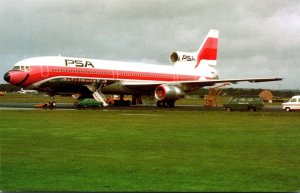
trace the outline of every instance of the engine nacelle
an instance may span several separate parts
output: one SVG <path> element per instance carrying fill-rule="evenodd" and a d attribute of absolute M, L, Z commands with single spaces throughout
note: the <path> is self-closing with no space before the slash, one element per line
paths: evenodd
<path fill-rule="evenodd" d="M 194 53 L 186 52 L 174 52 L 172 53 L 171 54 L 169 58 L 170 60 L 173 64 L 180 62 L 196 62 L 196 56 L 195 58 Z"/>
<path fill-rule="evenodd" d="M 166 85 L 159 85 L 155 90 L 155 98 L 158 100 L 176 100 L 184 97 L 185 93 L 180 89 L 178 87 Z"/>

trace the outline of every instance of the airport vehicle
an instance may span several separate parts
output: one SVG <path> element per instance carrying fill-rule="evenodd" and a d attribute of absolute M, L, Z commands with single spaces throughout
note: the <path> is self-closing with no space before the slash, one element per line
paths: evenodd
<path fill-rule="evenodd" d="M 40 103 L 42 104 L 36 104 L 35 107 L 40 108 L 47 108 L 48 106 L 48 104 L 44 103 Z"/>
<path fill-rule="evenodd" d="M 86 98 L 84 99 L 83 99 L 79 101 L 75 101 L 74 104 L 75 106 L 80 107 L 102 107 L 103 105 L 103 103 L 92 98 Z"/>
<path fill-rule="evenodd" d="M 39 94 L 37 90 L 25 90 L 22 88 L 18 91 L 17 92 L 17 93 L 24 94 L 26 93 Z"/>
<path fill-rule="evenodd" d="M 295 95 L 297 96 L 293 96 L 288 102 L 284 103 L 282 103 L 282 109 L 288 112 L 295 110 L 300 110 L 300 95 Z"/>
<path fill-rule="evenodd" d="M 50 104 L 55 106 L 54 95 L 72 95 L 79 92 L 82 98 L 93 97 L 97 100 L 103 102 L 104 107 L 108 105 L 104 94 L 132 95 L 133 98 L 139 98 L 143 95 L 154 96 L 157 100 L 157 107 L 174 107 L 175 101 L 184 97 L 186 93 L 192 92 L 202 87 L 208 86 L 212 86 L 219 83 L 235 83 L 245 81 L 253 83 L 271 81 L 279 81 L 283 78 L 255 78 L 233 79 L 218 79 L 218 74 L 215 68 L 217 60 L 217 51 L 218 47 L 219 31 L 211 29 L 208 33 L 199 49 L 194 52 L 186 52 L 176 51 L 170 54 L 170 61 L 175 65 L 163 65 L 101 60 L 56 56 L 50 56 L 31 58 L 20 61 L 13 68 L 4 75 L 4 80 L 11 84 L 35 89 L 47 92 L 52 98 Z"/>
<path fill-rule="evenodd" d="M 227 103 L 223 104 L 223 109 L 227 111 L 228 112 L 235 110 L 247 110 L 252 111 L 261 110 L 264 106 L 262 98 L 261 98 L 258 96 L 236 96 L 238 97 L 234 97 Z"/>
<path fill-rule="evenodd" d="M 112 96 L 107 98 L 106 103 L 110 106 L 130 106 L 131 102 L 131 100 L 126 98 L 125 99 L 123 95 L 119 97 L 118 95 L 112 95 Z"/>

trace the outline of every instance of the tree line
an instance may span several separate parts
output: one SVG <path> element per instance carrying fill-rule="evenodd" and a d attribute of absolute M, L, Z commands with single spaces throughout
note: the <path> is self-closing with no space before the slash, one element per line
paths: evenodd
<path fill-rule="evenodd" d="M 248 95 L 259 95 L 264 89 L 255 89 L 237 88 L 226 88 L 222 91 L 221 95 L 231 96 Z M 273 95 L 273 96 L 287 98 L 291 97 L 298 94 L 299 95 L 300 95 L 300 91 L 296 90 L 270 90 Z M 0 84 L 0 92 L 15 92 L 21 89 L 21 87 L 9 84 Z M 191 94 L 199 95 L 201 99 L 202 98 L 206 95 L 208 94 L 208 88 L 201 88 Z"/>
<path fill-rule="evenodd" d="M 262 91 L 267 90 L 269 90 L 272 94 L 272 95 L 276 97 L 289 98 L 295 95 L 300 95 L 300 91 L 296 90 L 281 90 L 263 89 L 259 88 L 259 89 L 238 88 L 224 88 L 221 93 L 220 95 L 223 96 L 223 95 L 227 96 L 231 96 L 250 95 L 259 95 Z M 206 95 L 208 94 L 208 88 L 202 88 L 195 92 L 195 94 L 197 94 L 202 98 Z"/>

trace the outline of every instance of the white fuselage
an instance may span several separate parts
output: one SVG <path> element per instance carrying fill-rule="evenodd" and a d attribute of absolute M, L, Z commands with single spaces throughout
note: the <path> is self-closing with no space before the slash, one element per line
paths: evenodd
<path fill-rule="evenodd" d="M 42 83 L 53 79 L 62 78 L 84 79 L 97 80 L 101 79 L 106 80 L 127 81 L 142 82 L 146 84 L 150 82 L 165 82 L 190 81 L 213 79 L 217 78 L 217 72 L 213 67 L 206 65 L 199 66 L 197 70 L 193 69 L 193 66 L 185 65 L 164 65 L 150 64 L 127 62 L 113 61 L 65 57 L 38 57 L 24 60 L 17 63 L 13 69 L 27 70 L 30 74 L 33 70 L 32 81 L 27 82 L 27 86 L 37 87 Z"/>

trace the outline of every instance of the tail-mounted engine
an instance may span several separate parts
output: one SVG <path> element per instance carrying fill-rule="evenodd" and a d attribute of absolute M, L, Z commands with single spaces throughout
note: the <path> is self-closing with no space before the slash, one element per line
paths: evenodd
<path fill-rule="evenodd" d="M 170 58 L 169 56 L 170 61 L 174 64 L 179 63 L 184 63 L 188 62 L 192 63 L 196 63 L 196 56 L 195 58 L 194 53 L 186 52 L 177 52 L 179 51 L 171 53 Z"/>
<path fill-rule="evenodd" d="M 184 97 L 185 93 L 180 89 L 178 87 L 166 85 L 159 85 L 155 90 L 155 98 L 158 100 L 165 100 L 163 101 L 172 100 L 176 100 Z"/>

